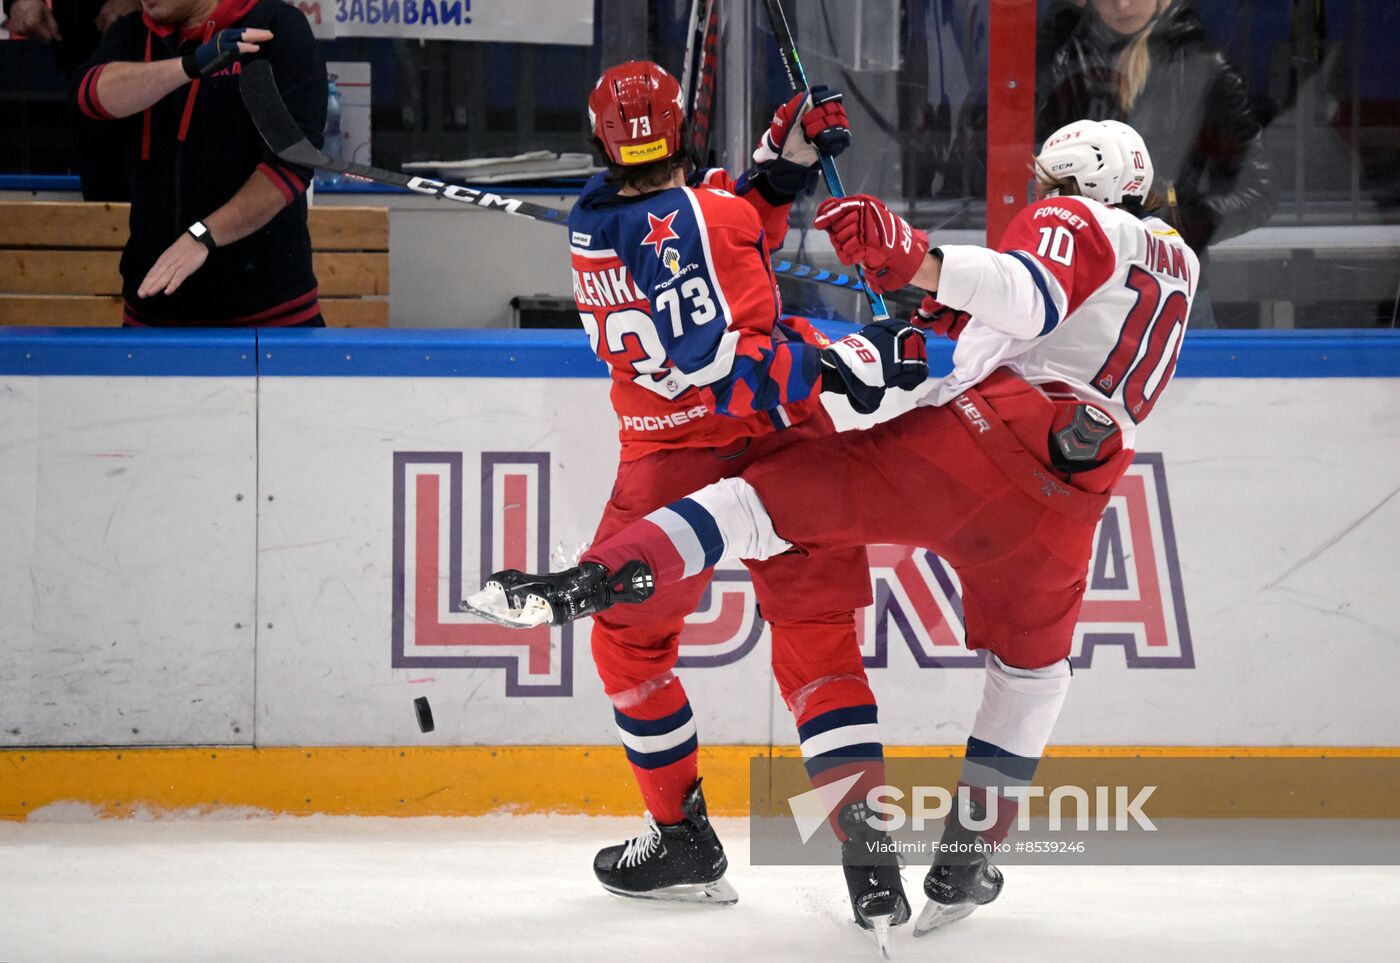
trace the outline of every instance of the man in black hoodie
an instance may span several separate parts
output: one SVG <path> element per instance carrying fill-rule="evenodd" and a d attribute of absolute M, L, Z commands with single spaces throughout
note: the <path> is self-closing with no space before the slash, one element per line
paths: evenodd
<path fill-rule="evenodd" d="M 85 117 L 123 125 L 123 164 L 132 192 L 130 238 L 120 259 L 127 326 L 278 326 L 322 324 L 312 264 L 305 195 L 312 171 L 282 162 L 264 146 L 238 95 L 239 57 L 257 56 L 269 59 L 288 107 L 313 144 L 321 144 L 326 108 L 326 73 L 305 18 L 296 8 L 278 0 L 145 0 L 143 12 L 130 14 L 112 24 L 92 58 L 74 76 L 69 95 Z"/>

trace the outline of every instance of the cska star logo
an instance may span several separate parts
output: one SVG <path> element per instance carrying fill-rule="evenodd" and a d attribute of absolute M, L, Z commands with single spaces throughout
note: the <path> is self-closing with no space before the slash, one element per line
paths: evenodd
<path fill-rule="evenodd" d="M 652 245 L 658 258 L 662 255 L 664 245 L 670 240 L 679 240 L 679 235 L 672 229 L 672 224 L 680 211 L 671 212 L 663 217 L 658 217 L 647 211 L 649 231 L 640 246 Z"/>

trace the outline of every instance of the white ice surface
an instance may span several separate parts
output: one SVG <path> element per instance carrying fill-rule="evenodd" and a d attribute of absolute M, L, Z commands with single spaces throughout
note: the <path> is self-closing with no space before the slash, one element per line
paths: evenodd
<path fill-rule="evenodd" d="M 493 816 L 467 819 L 334 818 L 0 823 L 0 961 L 7 963 L 126 960 L 384 961 L 489 960 L 627 961 L 874 961 L 873 940 L 850 923 L 848 902 L 837 869 L 748 867 L 746 820 L 717 820 L 741 902 L 729 908 L 647 904 L 608 896 L 593 881 L 590 862 L 597 848 L 640 831 L 641 821 L 583 817 Z M 1001 899 L 948 929 L 916 941 L 905 926 L 894 934 L 896 960 L 1247 960 L 1394 959 L 1400 903 L 1400 868 L 1011 867 Z M 906 887 L 919 910 L 922 867 L 905 870 Z"/>

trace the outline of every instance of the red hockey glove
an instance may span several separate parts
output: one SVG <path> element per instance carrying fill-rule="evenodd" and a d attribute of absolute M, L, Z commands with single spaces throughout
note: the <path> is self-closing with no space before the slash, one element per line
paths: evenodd
<path fill-rule="evenodd" d="M 914 389 L 927 379 L 928 369 L 924 334 L 915 328 L 898 322 L 876 322 L 865 326 L 860 332 L 838 340 L 822 350 L 823 390 L 846 394 L 855 410 L 865 415 L 878 409 L 887 388 Z"/>
<path fill-rule="evenodd" d="M 777 109 L 753 156 L 757 174 L 762 172 L 773 191 L 789 199 L 814 188 L 819 166 L 819 152 L 836 157 L 852 143 L 849 119 L 843 105 L 841 91 L 822 86 L 812 87 L 810 96 L 799 94 Z"/>
<path fill-rule="evenodd" d="M 849 118 L 843 104 L 843 94 L 837 89 L 819 85 L 812 88 L 800 115 L 805 140 L 819 152 L 835 158 L 849 147 L 852 141 L 852 135 Z M 811 163 L 818 163 L 815 157 Z"/>
<path fill-rule="evenodd" d="M 813 226 L 828 232 L 839 259 L 846 265 L 862 264 L 866 269 L 867 281 L 873 292 L 881 294 L 904 287 L 919 269 L 929 248 L 927 233 L 911 227 L 905 220 L 892 213 L 880 200 L 868 195 L 853 195 L 845 198 L 829 198 L 819 206 Z"/>
<path fill-rule="evenodd" d="M 909 321 L 921 330 L 956 341 L 972 318 L 968 312 L 953 309 L 937 301 L 932 296 L 926 296 Z"/>

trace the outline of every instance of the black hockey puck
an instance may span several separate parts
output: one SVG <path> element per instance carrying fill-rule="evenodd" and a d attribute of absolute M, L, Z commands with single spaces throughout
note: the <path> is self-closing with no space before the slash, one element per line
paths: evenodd
<path fill-rule="evenodd" d="M 417 697 L 414 701 L 414 706 L 420 731 L 425 733 L 434 731 L 434 722 L 431 708 L 426 697 Z"/>

